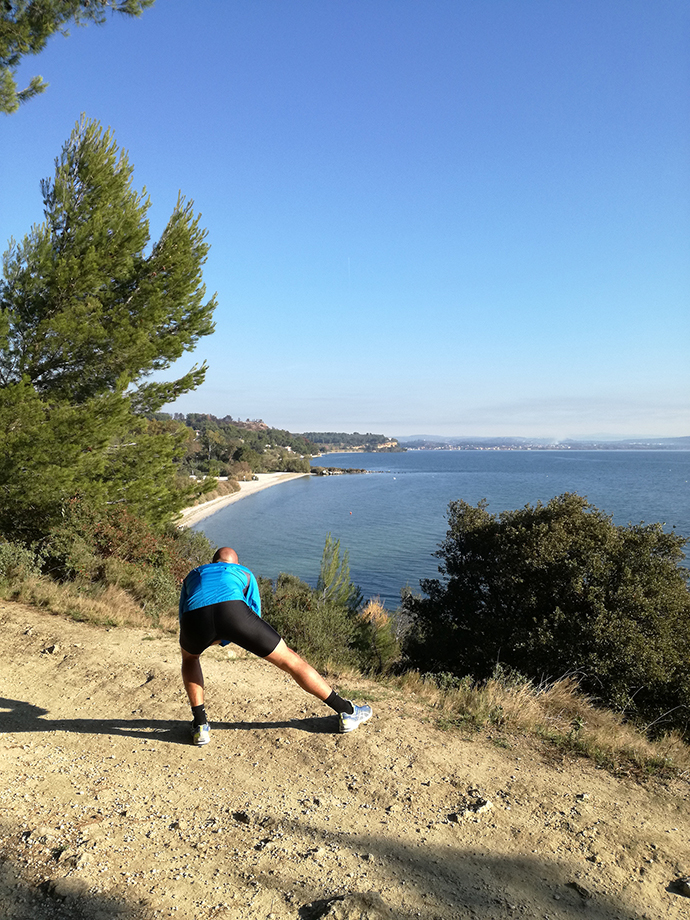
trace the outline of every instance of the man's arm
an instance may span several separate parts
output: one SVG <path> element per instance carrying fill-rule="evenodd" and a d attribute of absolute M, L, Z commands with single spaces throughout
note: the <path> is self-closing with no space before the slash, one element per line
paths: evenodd
<path fill-rule="evenodd" d="M 245 599 L 248 606 L 261 618 L 261 599 L 258 584 L 253 574 L 249 571 L 249 581 Z"/>
<path fill-rule="evenodd" d="M 187 596 L 186 591 L 186 578 L 183 582 L 180 593 L 180 596 L 178 608 L 178 618 L 180 618 L 185 609 L 186 600 Z"/>

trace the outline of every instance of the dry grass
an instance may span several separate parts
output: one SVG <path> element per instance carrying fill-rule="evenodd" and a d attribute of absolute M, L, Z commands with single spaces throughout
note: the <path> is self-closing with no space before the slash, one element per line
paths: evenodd
<path fill-rule="evenodd" d="M 5 597 L 83 622 L 89 622 L 96 625 L 150 628 L 154 626 L 170 633 L 177 631 L 177 616 L 172 612 L 153 618 L 123 589 L 111 585 L 86 591 L 72 584 L 59 584 L 41 576 L 29 578 L 3 591 Z"/>
<path fill-rule="evenodd" d="M 363 619 L 373 624 L 378 629 L 384 628 L 390 624 L 390 616 L 386 609 L 378 597 L 369 600 L 359 615 Z"/>
<path fill-rule="evenodd" d="M 632 769 L 646 773 L 657 773 L 666 769 L 684 773 L 690 771 L 690 748 L 677 733 L 671 733 L 654 741 L 614 712 L 596 706 L 593 700 L 579 691 L 577 681 L 570 678 L 539 686 L 526 682 L 510 682 L 491 680 L 480 686 L 464 681 L 449 689 L 442 689 L 434 679 L 411 672 L 398 679 L 400 687 L 420 697 L 438 711 L 440 724 L 445 727 L 458 726 L 476 730 L 487 728 L 529 733 L 555 744 L 560 748 L 585 756 L 614 772 L 623 772 Z"/>

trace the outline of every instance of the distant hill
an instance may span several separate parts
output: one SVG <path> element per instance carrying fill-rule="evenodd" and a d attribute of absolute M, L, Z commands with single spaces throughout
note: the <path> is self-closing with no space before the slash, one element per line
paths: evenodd
<path fill-rule="evenodd" d="M 614 440 L 582 440 L 568 439 L 560 441 L 547 438 L 496 437 L 488 438 L 448 437 L 432 435 L 419 435 L 417 436 L 401 436 L 396 439 L 403 448 L 410 449 L 435 450 L 445 449 L 468 450 L 690 450 L 690 437 L 662 438 L 645 438 Z"/>

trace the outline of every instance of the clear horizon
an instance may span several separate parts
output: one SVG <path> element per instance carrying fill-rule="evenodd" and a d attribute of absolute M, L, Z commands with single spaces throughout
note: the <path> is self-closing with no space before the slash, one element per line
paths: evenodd
<path fill-rule="evenodd" d="M 217 331 L 163 377 L 178 376 L 196 362 L 209 361 L 207 383 L 166 410 L 260 418 L 291 431 L 328 430 L 413 434 L 419 430 L 492 436 L 610 439 L 680 437 L 690 432 L 690 93 L 690 5 L 676 0 L 653 6 L 646 1 L 524 0 L 520 3 L 390 0 L 316 2 L 160 0 L 138 20 L 113 17 L 102 27 L 75 28 L 19 67 L 20 85 L 39 73 L 51 84 L 45 93 L 2 121 L 2 154 L 0 236 L 21 239 L 43 215 L 39 186 L 82 112 L 111 128 L 134 167 L 134 186 L 149 192 L 152 240 L 158 238 L 181 190 L 200 210 L 211 248 L 204 275 L 209 294 L 218 290 Z"/>

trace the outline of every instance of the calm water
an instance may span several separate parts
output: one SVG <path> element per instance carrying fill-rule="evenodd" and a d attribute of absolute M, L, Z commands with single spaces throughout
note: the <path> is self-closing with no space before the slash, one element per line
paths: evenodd
<path fill-rule="evenodd" d="M 332 454 L 314 463 L 331 466 L 366 468 L 375 474 L 303 478 L 263 491 L 226 508 L 196 525 L 216 544 L 228 544 L 237 548 L 241 561 L 259 575 L 275 578 L 280 571 L 291 572 L 315 586 L 326 534 L 330 532 L 349 552 L 352 578 L 367 597 L 378 596 L 391 608 L 398 606 L 401 590 L 406 584 L 418 592 L 420 578 L 436 577 L 438 561 L 432 555 L 447 531 L 446 509 L 450 500 L 463 499 L 473 505 L 485 497 L 492 513 L 546 501 L 566 491 L 578 492 L 620 524 L 661 522 L 690 538 L 690 451 L 538 451 L 411 451 L 398 454 Z"/>

